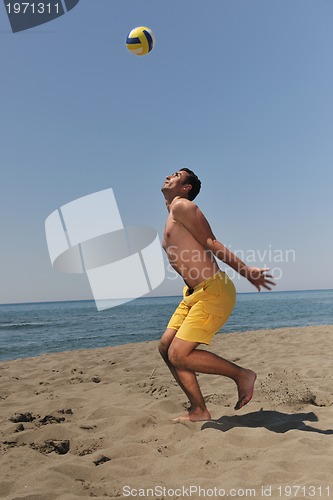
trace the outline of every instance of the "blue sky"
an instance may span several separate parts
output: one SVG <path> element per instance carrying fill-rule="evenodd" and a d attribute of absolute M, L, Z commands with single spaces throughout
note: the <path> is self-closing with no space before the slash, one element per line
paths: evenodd
<path fill-rule="evenodd" d="M 51 268 L 45 239 L 44 222 L 48 215 L 64 203 L 112 186 L 125 224 L 152 226 L 162 235 L 167 214 L 160 188 L 166 175 L 184 166 L 192 168 L 203 181 L 202 191 L 196 201 L 209 220 L 217 238 L 232 249 L 258 256 L 257 264 L 280 268 L 277 290 L 332 288 L 333 272 L 331 261 L 333 246 L 332 218 L 333 152 L 333 4 L 328 0 L 242 0 L 172 1 L 165 3 L 147 0 L 141 1 L 82 0 L 72 11 L 48 24 L 20 33 L 11 33 L 4 6 L 0 4 L 1 84 L 1 192 L 0 303 L 92 298 L 86 276 L 59 274 Z M 155 32 L 156 46 L 152 53 L 144 57 L 133 56 L 126 50 L 125 37 L 132 27 L 146 25 Z M 289 249 L 295 253 L 293 261 L 276 263 L 259 257 L 269 250 L 284 255 Z M 179 294 L 182 286 L 180 281 L 166 279 L 156 294 Z M 235 281 L 238 292 L 256 291 L 242 278 Z"/>

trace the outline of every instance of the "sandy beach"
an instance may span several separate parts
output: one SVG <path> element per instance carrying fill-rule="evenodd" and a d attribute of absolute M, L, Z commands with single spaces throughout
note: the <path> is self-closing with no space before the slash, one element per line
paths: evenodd
<path fill-rule="evenodd" d="M 333 395 L 332 372 L 333 326 L 254 331 L 216 336 L 209 349 L 226 358 L 256 371 L 258 375 L 254 396 L 251 402 L 238 412 L 233 409 L 238 395 L 233 381 L 217 376 L 199 374 L 200 384 L 213 420 L 209 422 L 187 423 L 173 423 L 172 418 L 184 412 L 186 398 L 173 380 L 157 351 L 157 342 L 147 342 L 99 349 L 72 351 L 0 363 L 1 476 L 0 483 L 0 497 L 8 499 L 50 500 L 55 499 L 69 500 L 90 497 L 101 499 L 138 498 L 156 499 L 209 498 L 333 498 Z"/>

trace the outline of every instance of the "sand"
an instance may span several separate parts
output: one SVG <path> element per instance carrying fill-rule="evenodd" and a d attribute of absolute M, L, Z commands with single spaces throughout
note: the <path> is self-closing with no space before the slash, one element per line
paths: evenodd
<path fill-rule="evenodd" d="M 333 394 L 332 373 L 333 325 L 217 335 L 209 349 L 241 365 L 254 369 L 259 374 L 252 402 L 239 411 L 233 409 L 237 398 L 236 385 L 231 381 L 220 376 L 199 375 L 199 381 L 214 421 L 193 423 L 173 423 L 172 418 L 184 412 L 187 401 L 157 352 L 157 342 L 148 342 L 91 350 L 72 351 L 0 363 L 1 442 L 0 447 L 0 498 L 38 500 L 96 498 L 100 499 L 139 498 L 153 499 L 243 498 L 333 498 Z"/>

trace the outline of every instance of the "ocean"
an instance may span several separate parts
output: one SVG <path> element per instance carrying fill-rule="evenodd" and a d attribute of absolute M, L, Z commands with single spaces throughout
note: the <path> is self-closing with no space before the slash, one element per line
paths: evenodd
<path fill-rule="evenodd" d="M 158 340 L 163 332 L 173 311 L 180 301 L 180 297 L 143 297 L 117 307 L 98 312 L 93 301 L 77 301 L 0 305 L 0 361 L 29 357 L 33 357 L 46 353 L 111 346 L 135 342 Z M 237 294 L 237 303 L 231 316 L 221 331 L 225 333 L 263 329 L 274 329 L 284 327 L 297 327 L 327 324 L 333 324 L 333 290 L 317 290 L 313 291 L 300 291 L 253 293 L 245 293 Z"/>

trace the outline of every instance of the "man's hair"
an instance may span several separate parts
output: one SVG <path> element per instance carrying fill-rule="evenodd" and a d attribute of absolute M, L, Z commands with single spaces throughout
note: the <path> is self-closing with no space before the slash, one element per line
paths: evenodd
<path fill-rule="evenodd" d="M 191 170 L 187 168 L 181 168 L 180 171 L 185 171 L 188 175 L 184 184 L 190 184 L 192 187 L 190 191 L 188 193 L 188 200 L 193 201 L 200 191 L 201 186 L 201 182 L 195 173 Z"/>

